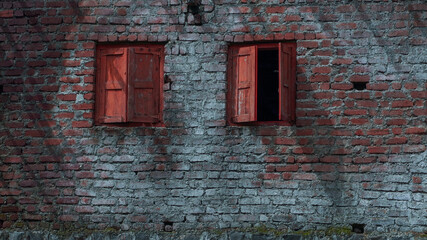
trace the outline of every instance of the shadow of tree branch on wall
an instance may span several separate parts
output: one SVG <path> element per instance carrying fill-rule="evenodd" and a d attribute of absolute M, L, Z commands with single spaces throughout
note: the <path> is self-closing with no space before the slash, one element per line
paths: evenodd
<path fill-rule="evenodd" d="M 276 157 L 272 157 L 266 168 L 266 175 L 271 179 L 276 178 L 276 171 L 283 170 L 282 177 L 290 183 L 297 182 L 298 187 L 295 191 L 296 200 L 298 207 L 277 215 L 277 219 L 292 222 L 299 222 L 295 229 L 304 228 L 304 217 L 320 224 L 369 224 L 368 228 L 372 230 L 393 228 L 393 222 L 385 219 L 394 211 L 400 211 L 406 208 L 389 204 L 399 198 L 391 193 L 385 195 L 380 193 L 396 191 L 398 184 L 391 179 L 404 171 L 409 182 L 413 175 L 412 171 L 417 165 L 406 166 L 405 156 L 414 157 L 410 152 L 394 152 L 392 146 L 386 145 L 387 140 L 393 137 L 390 127 L 383 122 L 379 124 L 375 122 L 376 116 L 383 110 L 392 110 L 391 105 L 384 107 L 378 103 L 384 96 L 376 97 L 374 85 L 383 81 L 391 86 L 391 81 L 416 81 L 423 88 L 423 80 L 416 77 L 417 69 L 407 68 L 410 63 L 408 55 L 416 46 L 411 46 L 407 36 L 398 34 L 409 34 L 413 26 L 410 20 L 402 32 L 393 32 L 377 28 L 374 18 L 391 18 L 392 14 L 378 13 L 378 16 L 365 13 L 366 8 L 381 6 L 371 3 L 365 5 L 357 1 L 351 1 L 346 9 L 340 9 L 349 13 L 347 21 L 352 22 L 356 19 L 358 28 L 339 31 L 335 28 L 339 20 L 345 27 L 346 19 L 335 19 L 331 16 L 334 12 L 333 7 L 311 4 L 307 8 L 312 7 L 316 10 L 310 11 L 310 17 L 316 20 L 319 34 L 325 34 L 325 40 L 329 40 L 329 35 L 338 40 L 342 39 L 345 49 L 343 57 L 354 58 L 352 66 L 378 66 L 382 68 L 368 71 L 369 77 L 368 90 L 360 91 L 352 90 L 331 92 L 330 86 L 336 81 L 330 73 L 329 88 L 316 92 L 309 87 L 310 83 L 299 82 L 306 85 L 300 93 L 313 96 L 319 94 L 318 102 L 312 107 L 299 108 L 300 113 L 298 126 L 285 134 L 282 139 L 274 139 L 267 136 L 265 141 L 269 147 L 274 140 L 285 153 Z M 377 111 L 367 111 L 366 115 L 352 114 L 352 110 L 365 109 L 361 105 L 345 106 L 344 101 L 352 102 L 370 100 L 372 99 Z M 402 8 L 402 14 L 409 14 L 417 22 L 422 22 L 417 14 L 410 11 L 409 3 L 397 3 L 386 7 L 393 11 L 397 8 Z M 408 125 L 420 126 L 423 117 L 412 115 L 408 110 Z M 345 72 L 343 82 L 351 83 L 352 73 L 349 68 Z M 263 180 L 264 186 L 279 187 L 280 182 Z M 331 41 L 332 46 L 327 49 L 335 53 L 342 47 Z M 356 52 L 360 49 L 369 47 L 374 48 L 375 52 Z M 312 49 L 303 51 L 298 56 L 304 57 L 313 53 Z M 417 31 L 418 36 L 425 39 L 426 31 Z M 401 196 L 404 200 L 411 191 L 407 189 Z M 360 125 L 357 118 L 366 118 L 366 123 Z M 390 160 L 397 154 L 402 154 L 398 161 Z M 348 68 L 334 63 L 334 69 Z M 293 139 L 296 139 L 297 147 L 286 146 L 294 143 Z M 386 134 L 375 134 L 376 130 L 388 132 Z M 370 60 L 378 57 L 382 60 L 378 62 Z M 300 170 L 294 170 L 297 164 Z M 405 144 L 399 146 L 403 150 Z M 319 93 L 326 93 L 323 97 Z M 276 160 L 282 164 L 275 163 Z M 331 61 L 328 66 L 332 66 Z M 422 154 L 417 158 L 422 158 Z"/>
<path fill-rule="evenodd" d="M 0 220 L 3 228 L 25 228 L 58 229 L 63 223 L 76 221 L 74 214 L 75 210 L 74 205 L 81 201 L 81 196 L 76 189 L 78 185 L 78 179 L 75 174 L 84 169 L 84 165 L 76 160 L 73 155 L 75 152 L 73 135 L 79 131 L 65 127 L 75 113 L 61 109 L 60 104 L 62 100 L 64 85 L 60 79 L 67 70 L 62 64 L 65 51 L 62 47 L 64 39 L 59 30 L 59 26 L 54 27 L 45 24 L 51 21 L 61 21 L 65 18 L 54 19 L 47 17 L 44 2 L 1 2 L 2 8 L 12 8 L 12 17 L 1 19 L 0 31 L 4 34 L 0 57 L 2 62 L 0 69 L 2 91 L 0 106 L 1 111 L 0 135 L 1 151 L 0 155 L 2 162 L 1 170 L 2 178 L 0 182 L 0 197 L 3 203 L 1 207 L 2 213 Z M 80 12 L 76 0 L 62 3 L 52 3 L 51 7 L 70 7 L 72 12 L 79 16 Z M 68 26 L 74 25 L 73 20 Z"/>

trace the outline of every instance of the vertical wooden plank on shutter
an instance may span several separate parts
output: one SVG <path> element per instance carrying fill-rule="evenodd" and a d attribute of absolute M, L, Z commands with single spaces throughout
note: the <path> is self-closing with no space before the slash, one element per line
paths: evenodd
<path fill-rule="evenodd" d="M 160 104 L 161 82 L 161 62 L 163 51 L 163 46 L 145 46 L 143 47 L 134 47 L 130 48 L 129 62 L 128 103 L 128 120 L 131 122 L 155 123 L 160 121 L 161 108 Z"/>
<path fill-rule="evenodd" d="M 290 123 L 294 123 L 296 119 L 296 42 L 290 42 L 288 43 L 281 43 L 279 48 L 279 95 L 280 101 L 279 106 L 280 120 L 286 121 Z"/>
<path fill-rule="evenodd" d="M 96 122 L 101 123 L 115 123 L 126 122 L 126 96 L 127 74 L 127 48 L 122 48 L 112 47 L 110 48 L 101 48 L 98 52 L 98 61 L 96 85 Z"/>
<path fill-rule="evenodd" d="M 257 67 L 257 50 L 256 46 L 234 46 L 231 51 L 232 57 L 232 71 L 231 75 L 233 88 L 232 97 L 232 121 L 238 123 L 256 121 L 257 117 L 256 107 L 257 103 L 256 95 Z"/>

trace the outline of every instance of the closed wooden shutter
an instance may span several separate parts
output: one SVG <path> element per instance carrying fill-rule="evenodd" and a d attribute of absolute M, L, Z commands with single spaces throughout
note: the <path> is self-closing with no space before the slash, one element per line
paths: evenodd
<path fill-rule="evenodd" d="M 252 122 L 257 120 L 257 113 L 256 109 L 257 101 L 256 97 L 257 65 L 257 50 L 256 46 L 234 46 L 231 51 L 232 57 L 231 59 L 232 63 L 232 87 L 233 85 L 232 94 L 232 120 L 237 123 L 248 122 Z"/>
<path fill-rule="evenodd" d="M 279 60 L 279 80 L 280 116 L 280 120 L 286 121 L 290 123 L 294 123 L 296 119 L 296 43 L 280 43 Z"/>
<path fill-rule="evenodd" d="M 97 77 L 96 82 L 97 89 L 96 122 L 103 123 L 115 123 L 126 122 L 126 100 L 127 72 L 127 48 L 105 48 L 98 51 L 98 60 Z"/>
<path fill-rule="evenodd" d="M 160 121 L 160 106 L 161 66 L 161 56 L 163 53 L 163 48 L 159 46 L 153 46 L 149 47 L 135 47 L 129 48 L 130 52 L 129 58 L 128 105 L 128 121 L 135 122 L 154 123 Z"/>

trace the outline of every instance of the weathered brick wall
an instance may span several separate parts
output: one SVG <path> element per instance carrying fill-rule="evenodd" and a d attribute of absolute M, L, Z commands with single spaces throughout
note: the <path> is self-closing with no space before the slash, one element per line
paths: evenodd
<path fill-rule="evenodd" d="M 100 0 L 70 1 L 0 1 L 1 80 L 0 117 L 0 225 L 5 230 L 24 229 L 55 230 L 69 228 L 140 230 L 160 230 L 172 224 L 175 230 L 218 228 L 246 228 L 260 225 L 287 230 L 324 229 L 333 226 L 347 226 L 366 223 L 365 231 L 393 232 L 422 232 L 427 230 L 427 153 L 426 149 L 427 5 L 426 1 L 380 1 L 202 0 L 198 13 L 183 0 L 131 1 Z M 165 73 L 171 81 L 164 88 L 164 128 L 94 126 L 95 48 L 105 42 L 165 43 Z M 228 47 L 231 43 L 278 41 L 295 40 L 297 44 L 297 121 L 295 126 L 229 126 L 225 122 L 227 81 L 226 76 Z M 366 90 L 353 90 L 353 81 L 368 82 Z"/>

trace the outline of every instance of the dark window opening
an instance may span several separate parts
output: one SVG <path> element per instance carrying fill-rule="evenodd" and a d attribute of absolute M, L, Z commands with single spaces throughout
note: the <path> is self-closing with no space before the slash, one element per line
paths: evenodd
<path fill-rule="evenodd" d="M 278 90 L 279 86 L 279 66 L 278 51 L 277 49 L 271 50 L 266 50 L 260 49 L 258 52 L 258 63 L 257 104 L 258 105 L 257 112 L 257 116 L 259 121 L 279 121 L 279 94 Z"/>
<path fill-rule="evenodd" d="M 243 124 L 248 123 L 272 125 L 283 125 L 294 124 L 296 119 L 296 42 L 286 42 L 284 43 L 266 43 L 230 46 L 229 51 L 228 79 L 230 84 L 228 89 L 227 98 L 230 102 L 227 106 L 227 119 L 230 124 Z"/>
<path fill-rule="evenodd" d="M 357 90 L 365 90 L 366 88 L 366 84 L 368 83 L 364 82 L 353 82 L 353 88 Z"/>

